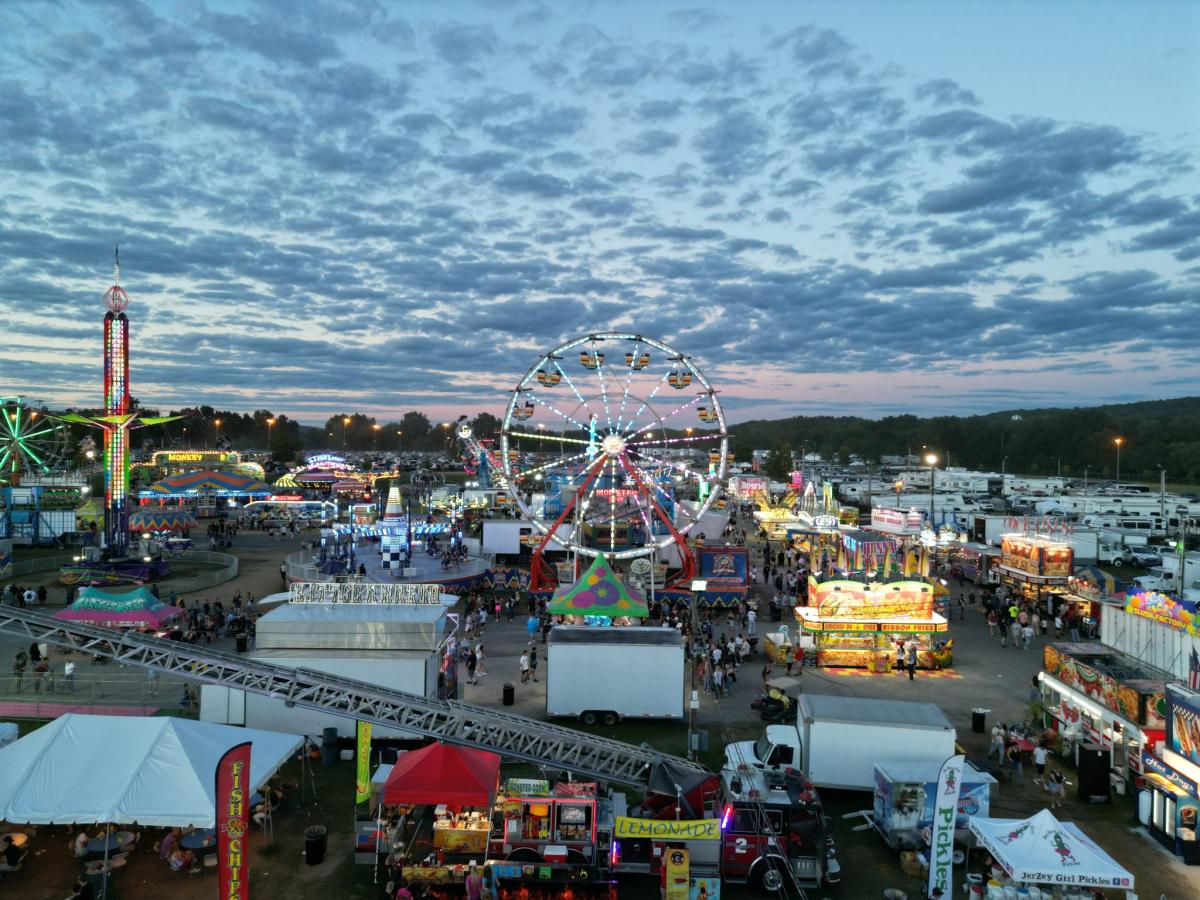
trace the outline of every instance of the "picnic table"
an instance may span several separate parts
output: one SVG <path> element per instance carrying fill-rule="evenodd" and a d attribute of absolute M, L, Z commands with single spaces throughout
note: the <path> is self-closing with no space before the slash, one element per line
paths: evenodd
<path fill-rule="evenodd" d="M 93 838 L 88 841 L 87 848 L 89 855 L 103 855 L 108 852 L 111 856 L 119 851 L 127 844 L 132 842 L 133 835 L 128 832 L 120 832 L 109 835 L 105 838 Z"/>
<path fill-rule="evenodd" d="M 187 850 L 197 851 L 202 855 L 208 852 L 215 852 L 217 848 L 214 829 L 202 829 L 183 836 L 179 841 L 180 847 Z"/>

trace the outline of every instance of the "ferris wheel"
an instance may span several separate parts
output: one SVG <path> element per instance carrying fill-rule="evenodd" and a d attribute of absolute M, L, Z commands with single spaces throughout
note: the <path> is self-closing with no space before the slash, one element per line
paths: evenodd
<path fill-rule="evenodd" d="M 604 332 L 573 338 L 541 356 L 520 379 L 508 403 L 500 433 L 500 463 L 510 497 L 541 535 L 539 550 L 552 541 L 560 547 L 591 558 L 603 553 L 610 561 L 650 556 L 675 542 L 687 554 L 685 539 L 716 501 L 726 477 L 729 460 L 725 415 L 716 390 L 690 357 L 662 341 L 634 333 Z"/>
<path fill-rule="evenodd" d="M 22 397 L 0 397 L 0 484 L 18 484 L 23 474 L 49 472 L 63 459 L 67 446 L 67 431 L 63 423 L 39 410 L 29 408 Z"/>

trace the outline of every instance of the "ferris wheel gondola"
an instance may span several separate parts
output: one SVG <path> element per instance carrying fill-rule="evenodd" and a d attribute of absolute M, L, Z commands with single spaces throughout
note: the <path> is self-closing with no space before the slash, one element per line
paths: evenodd
<path fill-rule="evenodd" d="M 611 332 L 577 337 L 542 355 L 516 384 L 502 422 L 500 456 L 506 484 L 514 502 L 540 535 L 539 547 L 551 543 L 584 556 L 604 555 L 613 560 L 647 557 L 675 543 L 686 553 L 686 539 L 718 498 L 728 470 L 728 436 L 723 410 L 715 390 L 691 358 L 664 343 L 635 333 Z M 705 391 L 682 402 L 667 389 L 698 383 Z M 584 372 L 563 369 L 557 360 L 577 352 Z M 695 505 L 681 503 L 678 494 L 695 490 Z M 547 374 L 559 373 L 559 389 L 551 392 Z M 526 424 L 537 409 L 538 427 Z M 693 428 L 697 412 L 706 427 Z"/>

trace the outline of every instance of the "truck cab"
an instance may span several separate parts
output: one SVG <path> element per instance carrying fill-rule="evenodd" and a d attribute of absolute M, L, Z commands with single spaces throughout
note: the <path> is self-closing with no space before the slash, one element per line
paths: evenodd
<path fill-rule="evenodd" d="M 1160 565 L 1150 569 L 1146 575 L 1133 579 L 1133 583 L 1142 589 L 1163 592 L 1176 590 L 1178 586 L 1176 572 L 1169 571 Z"/>
<path fill-rule="evenodd" d="M 745 883 L 764 895 L 790 894 L 793 884 L 803 890 L 825 887 L 840 880 L 840 869 L 833 846 L 833 839 L 817 791 L 795 770 L 765 771 L 744 764 L 741 768 L 724 768 L 720 775 L 721 785 L 716 799 L 721 831 L 720 864 L 721 876 L 728 882 Z"/>
<path fill-rule="evenodd" d="M 779 771 L 789 768 L 803 770 L 801 740 L 798 728 L 788 725 L 768 725 L 762 737 L 755 741 L 734 742 L 725 747 L 725 766 L 735 769 L 744 764 L 760 770 Z"/>

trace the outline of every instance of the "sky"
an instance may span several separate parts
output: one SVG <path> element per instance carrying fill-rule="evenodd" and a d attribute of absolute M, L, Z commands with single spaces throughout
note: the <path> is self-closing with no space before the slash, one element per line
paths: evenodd
<path fill-rule="evenodd" d="M 346 410 L 392 419 L 415 407 L 437 420 L 502 409 L 520 376 L 560 342 L 603 329 L 647 334 L 691 356 L 719 393 L 730 421 L 807 414 L 963 414 L 1013 408 L 1090 405 L 1196 394 L 1200 344 L 1200 4 L 1189 2 L 747 2 L 710 4 L 522 2 L 59 2 L 0 4 L 0 226 L 0 391 L 56 406 L 100 404 L 102 294 L 111 282 L 113 245 L 119 243 L 131 323 L 133 392 L 146 407 L 266 408 L 313 424 Z"/>

